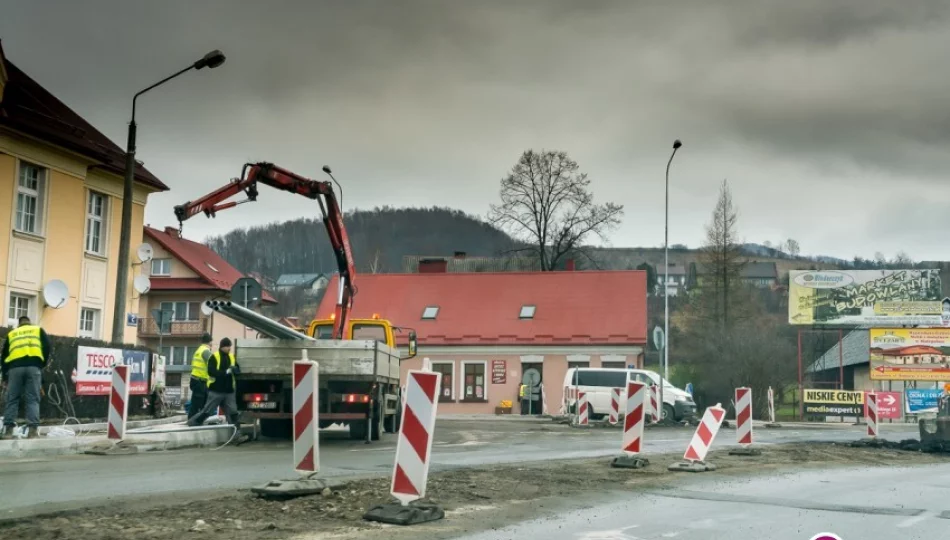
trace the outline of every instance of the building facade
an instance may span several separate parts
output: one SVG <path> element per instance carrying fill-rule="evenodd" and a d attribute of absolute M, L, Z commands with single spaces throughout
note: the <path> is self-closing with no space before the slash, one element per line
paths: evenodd
<path fill-rule="evenodd" d="M 510 400 L 519 412 L 518 391 L 526 372 L 538 373 L 545 391 L 531 411 L 557 413 L 561 408 L 565 375 L 569 367 L 642 367 L 646 338 L 646 272 L 640 271 L 551 272 L 362 274 L 356 283 L 359 293 L 354 301 L 353 316 L 359 318 L 377 314 L 400 327 L 417 331 L 418 357 L 403 362 L 403 379 L 407 370 L 421 368 L 424 357 L 430 360 L 433 370 L 441 373 L 439 414 L 492 413 L 503 400 Z M 332 312 L 334 299 L 330 294 L 321 303 L 319 313 Z M 336 287 L 335 276 L 328 287 Z M 400 336 L 405 346 L 406 332 Z"/>
<path fill-rule="evenodd" d="M 214 349 L 221 338 L 256 338 L 257 333 L 234 320 L 201 307 L 208 300 L 230 300 L 232 286 L 245 276 L 205 245 L 182 238 L 177 228 L 167 226 L 163 231 L 145 226 L 143 236 L 153 250 L 153 258 L 140 266 L 139 274 L 149 276 L 151 287 L 140 304 L 138 323 L 138 343 L 160 351 L 166 359 L 166 396 L 173 402 L 187 400 L 191 358 L 200 343 L 201 336 L 206 332 L 212 334 Z M 265 291 L 262 299 L 257 299 L 256 305 L 275 303 L 274 299 Z"/>
<path fill-rule="evenodd" d="M 125 326 L 124 342 L 134 344 L 136 337 L 134 314 L 139 311 L 130 276 L 127 319 L 113 322 L 114 294 L 119 246 L 125 152 L 7 59 L 0 44 L 0 255 L 0 298 L 5 316 L 2 324 L 12 325 L 19 316 L 27 315 L 44 326 L 50 334 L 109 340 L 114 322 Z M 148 195 L 168 188 L 141 165 L 136 170 L 133 197 L 131 251 L 142 241 L 141 231 Z M 66 286 L 65 301 L 57 306 L 47 305 L 42 291 L 52 280 L 61 280 Z"/>

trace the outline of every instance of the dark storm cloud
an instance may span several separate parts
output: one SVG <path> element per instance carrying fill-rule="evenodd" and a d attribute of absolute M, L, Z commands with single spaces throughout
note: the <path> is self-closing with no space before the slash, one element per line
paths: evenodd
<path fill-rule="evenodd" d="M 525 148 L 564 148 L 591 174 L 598 198 L 628 204 L 627 218 L 612 243 L 657 245 L 662 239 L 662 169 L 673 137 L 687 142 L 674 167 L 672 239 L 695 246 L 699 241 L 720 179 L 729 177 L 742 211 L 743 234 L 751 241 L 796 237 L 806 252 L 828 252 L 842 256 L 903 249 L 920 258 L 940 258 L 940 248 L 912 235 L 866 236 L 861 225 L 868 215 L 887 215 L 887 202 L 877 195 L 880 186 L 912 182 L 938 190 L 950 161 L 950 88 L 943 58 L 950 45 L 950 4 L 944 2 L 832 1 L 741 2 L 454 2 L 7 2 L 0 5 L 0 37 L 10 58 L 118 141 L 123 141 L 131 94 L 212 48 L 222 48 L 230 59 L 220 70 L 192 74 L 142 98 L 140 105 L 140 158 L 175 189 L 152 200 L 148 219 L 157 225 L 169 222 L 171 206 L 213 188 L 238 173 L 245 159 L 267 159 L 315 176 L 323 163 L 332 163 L 347 187 L 347 205 L 441 204 L 483 214 L 496 195 L 497 181 Z M 188 226 L 202 233 L 312 213 L 309 203 L 266 192 L 255 208 Z M 849 233 L 845 244 L 827 235 L 830 226 Z M 43 26 L 43 40 L 32 29 Z"/>

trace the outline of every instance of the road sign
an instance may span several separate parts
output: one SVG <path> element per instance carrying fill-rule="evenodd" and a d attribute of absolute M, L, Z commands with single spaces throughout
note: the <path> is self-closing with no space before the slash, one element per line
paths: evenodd
<path fill-rule="evenodd" d="M 231 290 L 231 301 L 240 305 L 246 308 L 250 308 L 257 305 L 260 301 L 262 297 L 262 287 L 254 278 L 245 277 L 237 280 Z"/>
<path fill-rule="evenodd" d="M 906 399 L 906 412 L 909 414 L 916 414 L 930 412 L 937 412 L 939 399 L 942 394 L 942 389 L 905 389 Z"/>
<path fill-rule="evenodd" d="M 656 326 L 653 332 L 653 342 L 657 350 L 661 350 L 665 344 L 665 336 L 662 327 Z"/>
<path fill-rule="evenodd" d="M 880 391 L 875 393 L 877 396 L 877 401 L 878 417 L 882 419 L 900 419 L 902 415 L 901 412 L 901 392 Z"/>

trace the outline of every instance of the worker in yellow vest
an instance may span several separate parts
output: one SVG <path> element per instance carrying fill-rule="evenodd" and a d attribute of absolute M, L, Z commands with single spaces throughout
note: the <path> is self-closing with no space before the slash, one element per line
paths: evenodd
<path fill-rule="evenodd" d="M 238 440 L 242 443 L 240 431 L 240 414 L 237 408 L 236 395 L 236 376 L 240 374 L 240 368 L 234 355 L 231 351 L 231 340 L 226 337 L 220 341 L 218 351 L 214 353 L 208 363 L 208 397 L 204 407 L 194 416 L 188 418 L 188 426 L 199 426 L 213 413 L 220 407 L 224 409 L 224 416 L 235 426 Z"/>
<path fill-rule="evenodd" d="M 527 385 L 523 383 L 519 387 L 519 393 L 520 411 L 521 415 L 528 415 L 529 405 L 527 397 L 526 399 L 527 389 Z"/>
<path fill-rule="evenodd" d="M 21 399 L 26 398 L 26 420 L 28 427 L 28 438 L 37 438 L 40 419 L 40 403 L 42 387 L 42 371 L 49 357 L 50 345 L 46 332 L 37 325 L 33 325 L 28 316 L 23 316 L 19 318 L 18 328 L 10 331 L 0 353 L 0 375 L 2 375 L 2 384 L 6 391 L 6 396 L 3 420 L 3 428 L 0 432 L 0 437 L 11 436 L 17 416 Z"/>
<path fill-rule="evenodd" d="M 212 356 L 211 344 L 213 340 L 209 333 L 203 333 L 201 340 L 201 344 L 195 352 L 192 359 L 191 366 L 191 377 L 189 385 L 190 389 L 190 405 L 188 411 L 188 418 L 196 415 L 203 409 L 207 399 L 208 391 L 208 363 Z"/>

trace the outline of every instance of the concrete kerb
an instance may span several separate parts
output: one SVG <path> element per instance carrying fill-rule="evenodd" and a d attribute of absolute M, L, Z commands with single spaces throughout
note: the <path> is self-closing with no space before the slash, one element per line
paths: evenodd
<path fill-rule="evenodd" d="M 711 463 L 699 461 L 684 461 L 672 464 L 668 468 L 669 471 L 676 472 L 711 472 L 716 470 L 716 466 Z"/>
<path fill-rule="evenodd" d="M 62 424 L 44 425 L 39 427 L 39 434 L 43 436 L 47 435 L 50 431 L 56 428 L 66 428 L 78 433 L 105 432 L 107 428 L 107 422 L 93 422 L 95 423 L 75 424 L 70 424 L 66 423 Z M 165 418 L 129 421 L 127 425 L 128 429 L 133 429 L 163 425 L 168 424 L 180 423 L 187 420 L 187 415 L 180 415 Z"/>

